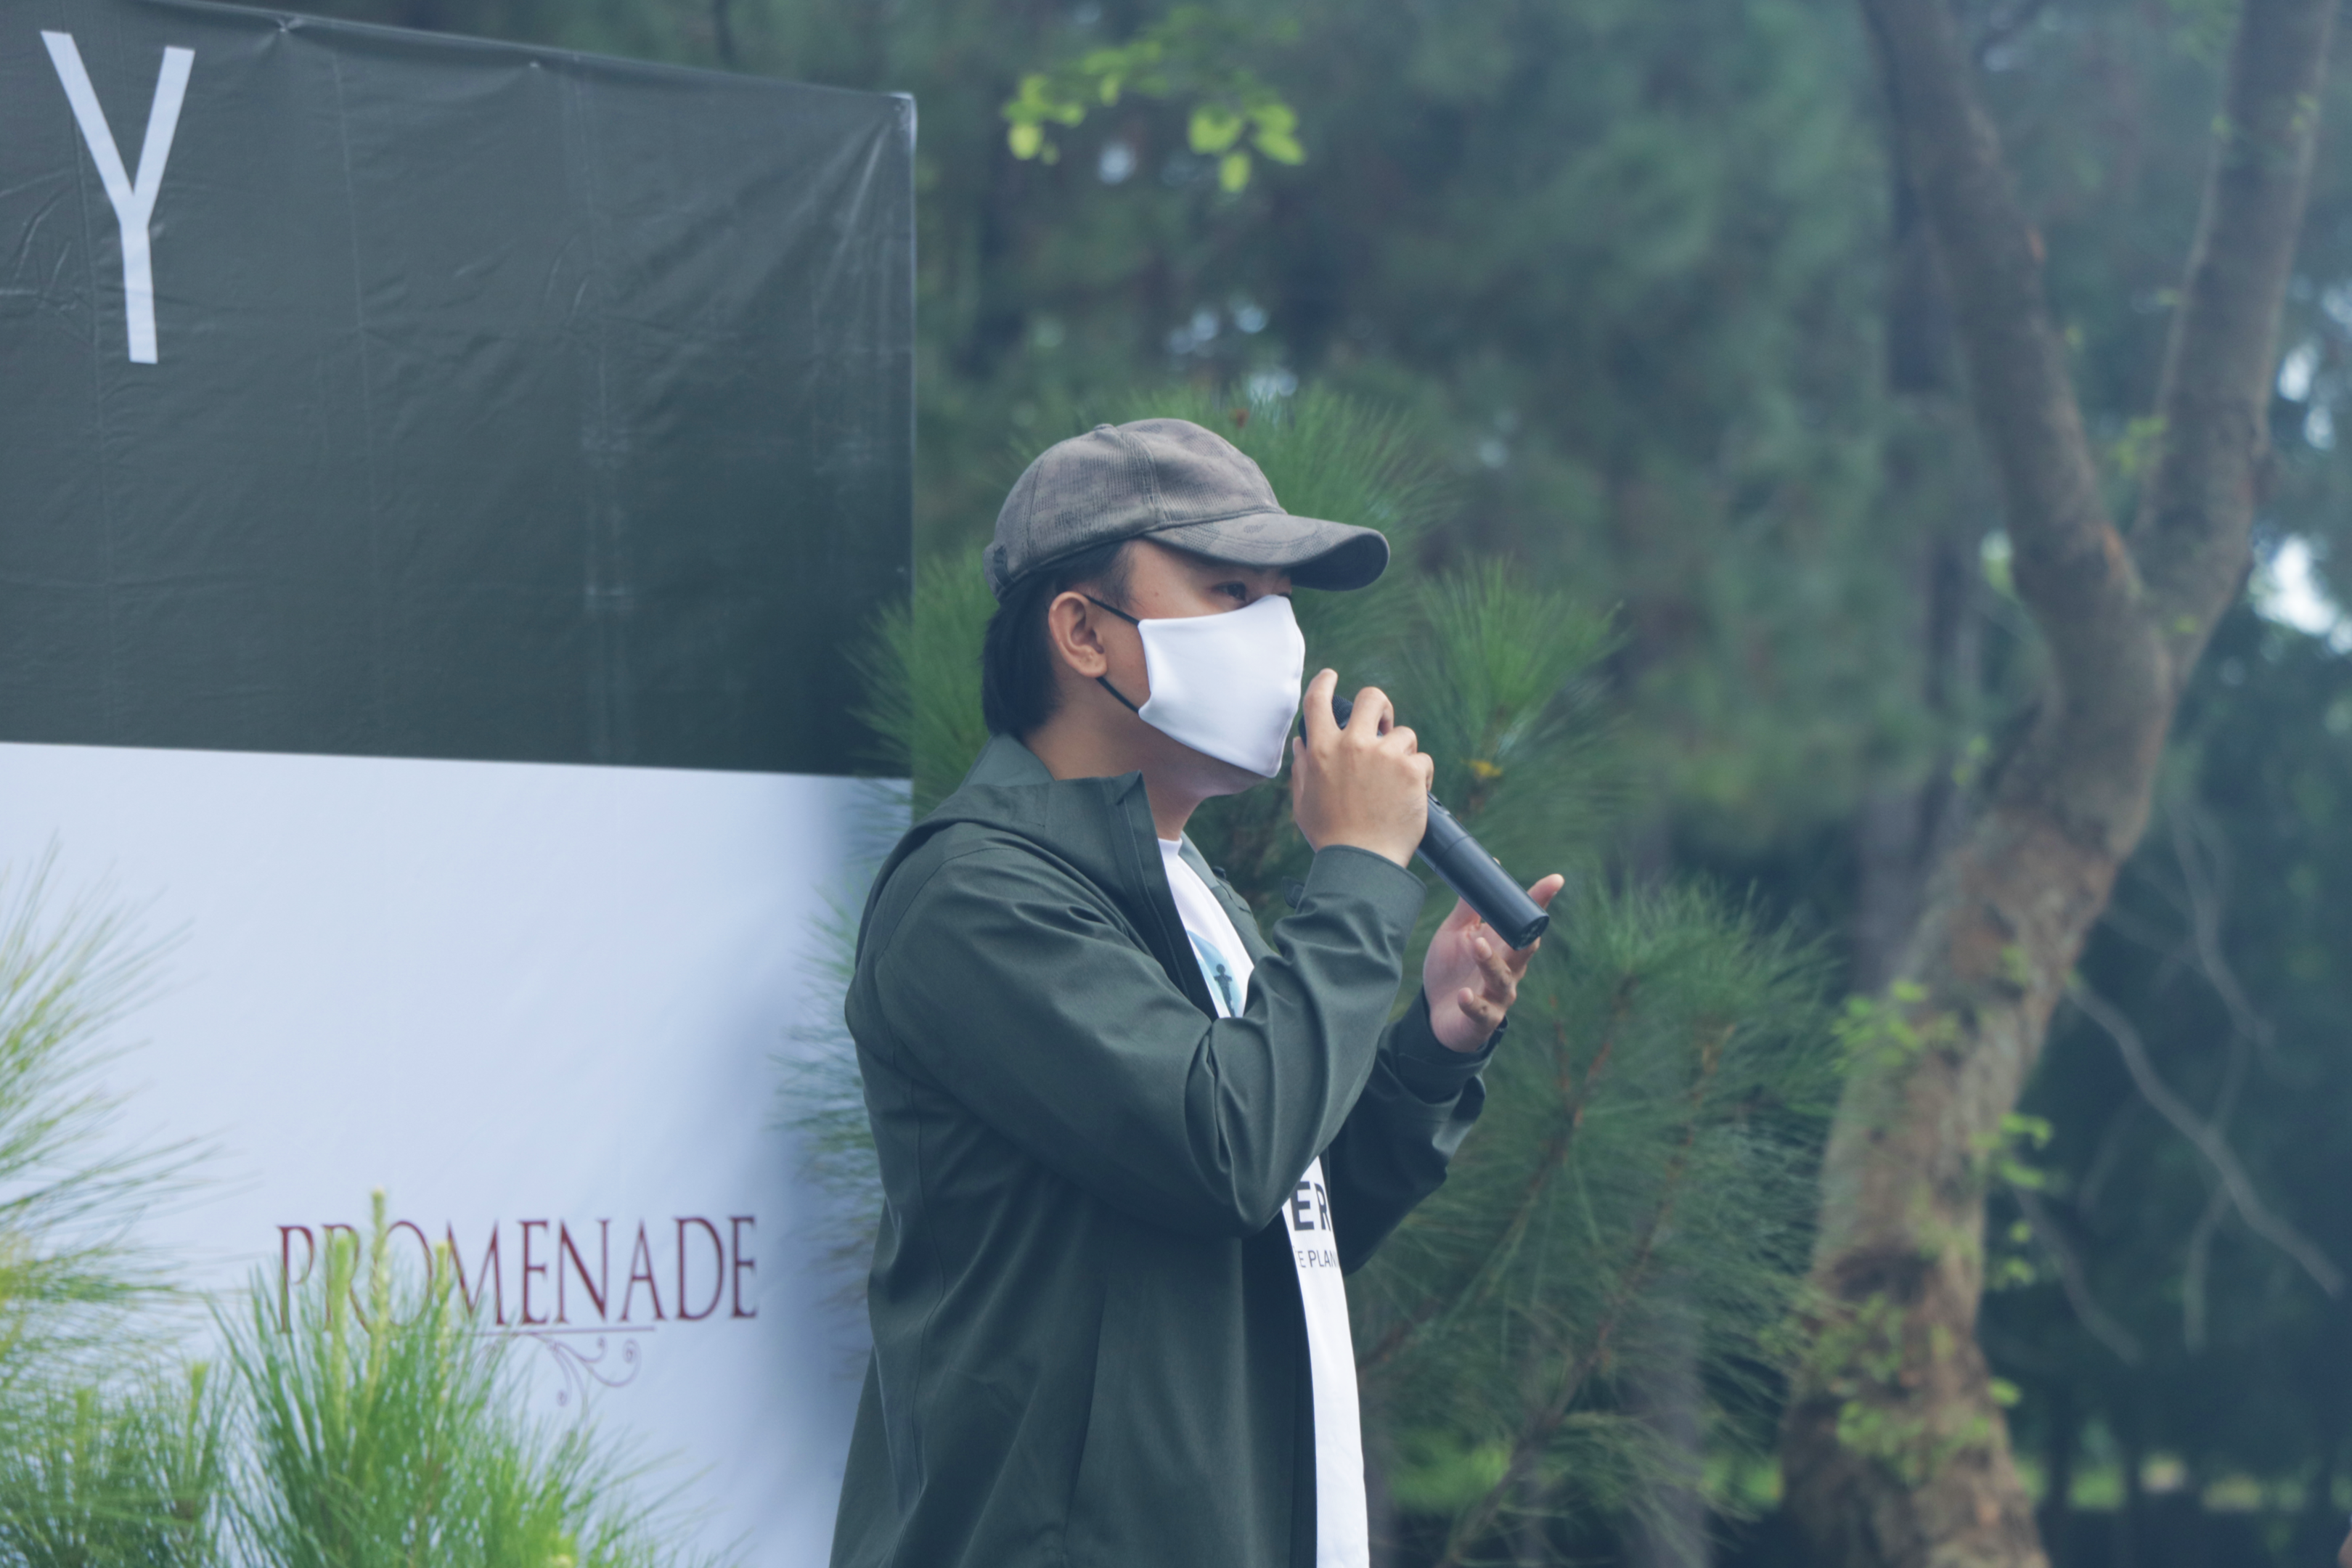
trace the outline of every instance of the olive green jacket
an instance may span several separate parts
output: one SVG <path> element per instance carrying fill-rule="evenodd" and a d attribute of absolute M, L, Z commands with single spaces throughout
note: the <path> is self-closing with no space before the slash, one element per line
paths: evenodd
<path fill-rule="evenodd" d="M 1483 1103 L 1478 1055 L 1448 1052 L 1431 1034 L 1425 1000 L 1388 1022 L 1423 885 L 1392 862 L 1352 847 L 1323 849 L 1270 947 L 1223 878 L 1209 877 L 1256 964 L 1243 1015 L 1219 1020 L 1167 886 L 1140 775 L 1055 782 L 1024 746 L 998 737 L 951 798 L 900 840 L 868 899 L 848 1003 L 886 1199 L 868 1289 L 874 1344 L 840 1500 L 835 1568 L 1312 1568 L 1315 1536 L 1311 1392 L 1299 1285 L 1280 1212 L 1310 1160 L 1321 1155 L 1342 1268 L 1351 1269 L 1432 1190 Z"/>

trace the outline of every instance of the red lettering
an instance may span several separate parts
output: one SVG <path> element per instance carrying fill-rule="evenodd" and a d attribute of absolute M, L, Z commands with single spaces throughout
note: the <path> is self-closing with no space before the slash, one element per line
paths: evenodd
<path fill-rule="evenodd" d="M 532 1318 L 530 1307 L 531 1277 L 534 1273 L 544 1275 L 548 1272 L 548 1265 L 532 1263 L 531 1231 L 534 1226 L 543 1230 L 550 1222 L 541 1219 L 520 1221 L 522 1236 L 521 1288 L 521 1303 L 520 1321 L 522 1325 L 532 1326 L 547 1323 L 545 1317 Z"/>
<path fill-rule="evenodd" d="M 675 1300 L 678 1309 L 678 1321 L 702 1321 L 713 1313 L 725 1292 L 725 1249 L 716 1227 L 707 1219 L 697 1215 L 676 1218 L 677 1236 L 677 1289 Z M 714 1270 L 712 1292 L 705 1310 L 698 1313 L 688 1310 L 686 1228 L 690 1225 L 700 1226 L 707 1235 L 714 1254 Z"/>
<path fill-rule="evenodd" d="M 404 1228 L 410 1230 L 416 1237 L 425 1260 L 424 1286 L 425 1290 L 420 1301 L 420 1311 L 424 1310 L 423 1303 L 430 1300 L 436 1270 L 433 1251 L 429 1240 L 420 1227 L 405 1219 L 394 1222 L 386 1227 L 386 1239 L 393 1233 Z"/>
<path fill-rule="evenodd" d="M 640 1280 L 645 1283 L 652 1299 L 655 1321 L 665 1321 L 655 1275 L 645 1224 L 639 1222 L 619 1321 L 627 1323 L 635 1288 Z"/>
<path fill-rule="evenodd" d="M 564 1258 L 568 1256 L 602 1321 L 604 1318 L 609 1280 L 609 1219 L 600 1221 L 600 1268 L 596 1285 L 589 1285 L 583 1261 L 564 1224 L 559 1221 L 559 1254 L 557 1263 L 558 1309 L 555 1322 L 566 1323 Z"/>
<path fill-rule="evenodd" d="M 362 1255 L 355 1227 L 350 1225 L 329 1223 L 320 1227 L 321 1243 L 330 1258 L 331 1279 L 331 1260 L 334 1256 L 337 1232 L 351 1238 L 351 1273 L 345 1291 L 355 1320 L 362 1328 L 368 1327 L 366 1313 L 358 1293 L 357 1286 L 362 1274 Z"/>
<path fill-rule="evenodd" d="M 457 1279 L 457 1288 L 469 1315 L 477 1315 L 480 1293 L 487 1289 L 492 1296 L 494 1306 L 494 1325 L 504 1327 L 502 1288 L 502 1272 L 500 1268 L 499 1227 L 494 1221 L 483 1256 L 481 1284 L 470 1287 L 452 1224 L 446 1227 L 447 1243 Z"/>
<path fill-rule="evenodd" d="M 599 1218 L 596 1265 L 592 1269 L 583 1243 L 586 1234 L 561 1217 L 516 1220 L 521 1234 L 520 1306 L 512 1319 L 507 1314 L 502 1247 L 504 1222 L 491 1221 L 475 1266 L 469 1268 L 453 1221 L 444 1224 L 444 1242 L 435 1243 L 418 1222 L 394 1220 L 383 1235 L 406 1230 L 423 1257 L 425 1299 L 443 1289 L 441 1247 L 446 1245 L 455 1290 L 469 1318 L 479 1319 L 487 1296 L 491 1321 L 498 1329 L 571 1325 L 570 1291 L 575 1282 L 585 1294 L 582 1321 L 613 1322 L 611 1218 Z M 637 1222 L 629 1253 L 616 1321 L 639 1321 L 637 1291 L 645 1290 L 653 1321 L 701 1321 L 718 1316 L 723 1304 L 730 1320 L 756 1320 L 760 1314 L 755 1215 L 729 1215 L 722 1225 L 705 1215 L 673 1216 L 677 1261 L 672 1297 L 667 1302 L 647 1222 Z M 363 1289 L 373 1267 L 373 1250 L 352 1224 L 278 1225 L 278 1331 L 292 1332 L 295 1294 L 310 1280 L 348 1268 L 345 1296 L 360 1327 L 372 1327 Z M 551 1282 L 556 1295 L 551 1315 L 545 1293 Z M 294 1254 L 298 1237 L 304 1252 L 298 1268 Z M 707 1247 L 707 1265 L 694 1255 Z M 698 1305 L 696 1287 L 708 1283 Z"/>
<path fill-rule="evenodd" d="M 732 1286 L 732 1309 L 730 1316 L 736 1319 L 756 1318 L 756 1305 L 748 1312 L 743 1310 L 741 1299 L 741 1274 L 748 1269 L 756 1269 L 756 1260 L 745 1257 L 742 1247 L 742 1227 L 755 1225 L 755 1216 L 730 1215 L 733 1261 L 730 1272 Z"/>
<path fill-rule="evenodd" d="M 315 1265 L 317 1251 L 316 1240 L 309 1226 L 299 1225 L 279 1225 L 278 1228 L 281 1237 L 280 1312 L 281 1332 L 290 1332 L 290 1291 L 292 1287 L 306 1282 Z M 306 1247 L 304 1273 L 298 1279 L 290 1275 L 290 1237 L 296 1233 L 302 1235 Z"/>

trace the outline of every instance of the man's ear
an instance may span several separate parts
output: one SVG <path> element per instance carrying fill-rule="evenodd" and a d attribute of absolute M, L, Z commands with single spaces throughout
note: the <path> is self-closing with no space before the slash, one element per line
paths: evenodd
<path fill-rule="evenodd" d="M 1106 649 L 1099 634 L 1099 617 L 1103 615 L 1080 592 L 1069 591 L 1058 595 L 1046 608 L 1047 639 L 1060 664 L 1088 681 L 1107 673 L 1110 667 Z"/>

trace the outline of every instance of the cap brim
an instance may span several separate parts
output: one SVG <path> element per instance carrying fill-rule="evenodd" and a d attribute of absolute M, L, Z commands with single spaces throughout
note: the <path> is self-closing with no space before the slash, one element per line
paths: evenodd
<path fill-rule="evenodd" d="M 1386 537 L 1374 529 L 1274 511 L 1171 525 L 1142 535 L 1178 549 L 1237 564 L 1288 571 L 1295 585 L 1325 590 L 1351 590 L 1368 585 L 1382 575 L 1391 555 Z"/>

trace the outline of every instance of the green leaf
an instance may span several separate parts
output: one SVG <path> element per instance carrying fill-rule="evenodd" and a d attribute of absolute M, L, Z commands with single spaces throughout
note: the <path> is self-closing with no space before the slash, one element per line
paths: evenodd
<path fill-rule="evenodd" d="M 1225 105 L 1205 102 L 1196 107 L 1191 116 L 1188 132 L 1191 151 L 1203 155 L 1225 153 L 1234 145 L 1244 129 L 1244 119 Z M 1242 179 L 1246 180 L 1245 169 Z"/>
<path fill-rule="evenodd" d="M 2001 1118 L 2000 1126 L 2002 1137 L 2011 1142 L 2030 1143 L 2036 1149 L 2045 1148 L 2053 1138 L 2053 1124 L 2046 1118 L 2019 1113 L 2006 1113 Z"/>
<path fill-rule="evenodd" d="M 1218 179 L 1221 188 L 1228 193 L 1238 193 L 1246 187 L 1252 174 L 1252 161 L 1248 153 L 1236 151 L 1225 154 L 1219 161 Z"/>
<path fill-rule="evenodd" d="M 1043 148 L 1044 139 L 1042 128 L 1034 122 L 1015 122 L 1008 129 L 1008 145 L 1017 158 L 1027 160 L 1036 157 Z"/>
<path fill-rule="evenodd" d="M 1276 162 L 1289 165 L 1296 165 L 1305 161 L 1303 149 L 1294 137 L 1287 132 L 1262 129 L 1253 140 L 1256 150 Z"/>

